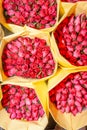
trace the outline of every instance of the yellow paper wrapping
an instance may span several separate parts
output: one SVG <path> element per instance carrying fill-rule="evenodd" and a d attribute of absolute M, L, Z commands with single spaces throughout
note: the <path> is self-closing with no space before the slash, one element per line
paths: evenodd
<path fill-rule="evenodd" d="M 1 41 L 4 36 L 4 32 L 0 24 L 0 43 Z"/>
<path fill-rule="evenodd" d="M 34 81 L 35 82 L 48 79 L 49 78 L 54 75 L 57 70 L 57 62 L 55 56 L 54 49 L 51 47 L 50 38 L 49 34 L 45 32 L 46 33 L 42 33 L 41 31 L 38 33 L 35 32 L 34 34 L 29 32 L 27 29 L 24 29 L 24 31 L 17 33 L 13 34 L 3 38 L 0 45 L 0 76 L 1 74 L 0 78 L 1 77 L 0 81 L 4 81 L 9 79 L 8 78 L 4 73 L 2 65 L 2 56 L 3 50 L 6 44 L 12 40 L 16 39 L 17 37 L 21 36 L 25 37 L 26 36 L 31 38 L 32 39 L 36 38 L 34 37 L 38 37 L 38 38 L 46 40 L 47 44 L 50 48 L 54 59 L 55 64 L 55 68 L 53 74 L 44 78 L 40 79 L 34 79 L 26 78 L 28 79 L 21 77 L 13 76 L 10 81 L 13 82 L 15 81 L 15 83 L 19 82 L 23 83 L 21 82 L 25 82 L 26 85 L 28 82 L 31 82 L 31 85 Z M 16 78 L 16 81 L 15 80 Z"/>
<path fill-rule="evenodd" d="M 84 71 L 87 71 L 87 67 L 85 66 L 76 67 L 72 68 L 65 68 L 61 66 L 60 65 L 60 69 L 59 67 L 55 75 L 49 79 L 48 80 L 48 89 L 49 91 L 53 88 L 59 83 L 66 77 L 70 74 L 72 73 Z"/>
<path fill-rule="evenodd" d="M 61 12 L 63 16 L 61 18 L 58 23 L 58 25 L 68 16 L 73 15 L 71 14 L 75 14 L 75 16 L 80 15 L 78 14 L 85 13 L 87 16 L 87 2 L 82 1 L 80 2 L 74 3 L 70 3 L 62 2 L 60 10 L 60 14 Z M 56 29 L 56 27 L 51 36 L 51 43 L 54 47 L 55 45 L 55 52 L 56 58 L 58 62 L 61 66 L 72 68 L 76 66 L 72 65 L 69 61 L 66 60 L 68 59 L 66 59 L 61 55 L 57 46 L 57 44 L 53 44 L 55 42 L 56 43 L 56 41 L 54 37 L 54 33 Z M 64 12 L 64 16 L 63 14 Z"/>
<path fill-rule="evenodd" d="M 75 7 L 76 6 L 76 3 L 60 2 L 60 8 L 59 8 L 60 10 L 59 10 L 59 16 L 60 16 L 60 18 L 58 22 L 58 25 L 64 20 L 65 17 L 66 17 L 66 15 L 68 15 L 69 12 L 71 12 L 71 10 L 73 10 Z M 56 28 L 54 29 L 54 32 Z M 57 27 L 57 26 L 56 26 Z"/>
<path fill-rule="evenodd" d="M 0 87 L 0 102 L 2 98 L 2 96 L 1 85 Z"/>
<path fill-rule="evenodd" d="M 6 23 L 6 20 L 3 13 L 4 11 L 2 5 L 3 0 L 0 0 L 0 23 L 9 30 L 13 32 L 14 33 L 21 31 L 23 28 L 23 26 L 19 26 L 14 24 L 10 24 Z M 59 17 L 59 10 L 60 4 L 60 0 L 56 0 L 57 4 L 57 13 L 56 22 L 53 26 L 49 28 L 41 29 L 39 30 L 50 32 L 54 30 L 58 23 Z M 30 27 L 29 26 L 29 28 L 30 28 Z"/>
<path fill-rule="evenodd" d="M 46 126 L 48 123 L 48 118 L 49 114 L 48 107 L 48 99 L 47 90 L 47 86 L 45 82 L 38 82 L 40 83 L 35 83 L 31 86 L 28 82 L 28 86 L 26 87 L 31 88 L 33 88 L 35 91 L 45 112 L 44 116 L 37 121 L 30 121 L 16 120 L 17 119 L 11 120 L 9 116 L 9 115 L 6 111 L 2 106 L 0 103 L 0 125 L 3 129 L 8 130 L 17 130 L 15 129 L 20 130 L 44 130 Z M 7 81 L 6 83 L 6 81 L 1 84 L 2 85 L 9 84 L 11 83 Z M 21 87 L 25 87 L 25 83 L 23 83 Z M 12 84 L 13 84 L 15 85 L 14 81 Z M 16 85 L 20 85 L 20 83 L 19 83 Z"/>
<path fill-rule="evenodd" d="M 71 115 L 73 114 L 67 113 L 62 113 L 61 111 L 57 110 L 55 106 L 54 106 L 52 102 L 49 102 L 49 106 L 50 112 L 52 116 L 56 122 L 57 123 L 62 127 L 67 130 L 77 130 L 85 126 L 87 126 L 87 115 L 86 117 L 87 113 L 87 110 L 84 110 L 80 113 L 75 116 Z"/>
<path fill-rule="evenodd" d="M 49 110 L 52 116 L 57 123 L 58 124 L 65 129 L 70 130 L 76 130 L 81 128 L 87 125 L 87 115 L 86 117 L 87 113 L 87 109 L 83 110 L 81 113 L 76 114 L 76 116 L 72 116 L 74 115 L 70 113 L 65 113 L 65 112 L 63 113 L 59 110 L 58 110 L 54 104 L 50 101 L 50 98 L 49 101 Z M 78 72 L 82 72 L 87 71 L 87 67 L 83 66 L 84 67 L 70 68 L 65 68 L 61 67 L 57 72 L 54 77 L 50 78 L 48 81 L 48 87 L 49 91 L 53 88 L 58 84 L 70 74 L 73 73 Z"/>

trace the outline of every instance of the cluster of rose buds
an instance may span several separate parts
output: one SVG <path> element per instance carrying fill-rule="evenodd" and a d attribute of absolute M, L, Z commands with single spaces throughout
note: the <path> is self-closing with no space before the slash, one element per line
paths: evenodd
<path fill-rule="evenodd" d="M 44 39 L 40 39 L 36 37 L 33 39 L 28 38 L 30 37 L 18 37 L 18 38 L 12 41 L 7 43 L 3 51 L 2 58 L 2 63 L 5 75 L 9 77 L 14 76 L 20 76 L 26 78 L 36 78 L 38 79 L 43 78 L 47 76 L 50 76 L 53 72 L 55 67 L 55 63 L 52 55 L 50 47 L 49 47 Z"/>
<path fill-rule="evenodd" d="M 74 16 L 74 14 L 70 16 L 65 18 L 58 27 L 55 32 L 54 35 L 57 42 L 58 47 L 61 55 L 65 57 L 71 64 L 78 66 L 82 66 L 87 65 L 87 19 L 86 14 L 81 14 L 77 16 Z"/>
<path fill-rule="evenodd" d="M 29 121 L 36 121 L 45 114 L 41 104 L 36 94 L 34 89 L 25 87 L 25 88 L 18 86 L 7 84 L 9 85 L 6 85 L 2 86 L 3 98 L 1 102 L 2 102 L 2 105 L 5 109 L 6 107 L 7 112 L 10 114 L 10 118 L 13 119 L 21 119 Z"/>
<path fill-rule="evenodd" d="M 55 24 L 57 15 L 57 4 L 56 0 L 3 0 L 4 16 L 5 14 L 6 20 L 8 23 L 12 23 L 18 25 L 20 25 L 21 26 L 26 24 L 27 26 L 38 29 L 48 28 L 53 26 Z"/>
<path fill-rule="evenodd" d="M 86 107 L 87 109 L 87 72 L 80 72 L 72 74 L 71 74 L 68 76 L 62 81 L 54 88 L 49 92 L 50 100 L 56 105 L 57 109 L 61 111 L 62 113 L 66 112 L 67 113 L 71 113 L 75 116 L 78 113 L 82 112 L 82 109 L 83 111 Z"/>
<path fill-rule="evenodd" d="M 80 1 L 87 1 L 87 0 L 62 0 L 62 2 L 67 2 L 74 3 Z"/>

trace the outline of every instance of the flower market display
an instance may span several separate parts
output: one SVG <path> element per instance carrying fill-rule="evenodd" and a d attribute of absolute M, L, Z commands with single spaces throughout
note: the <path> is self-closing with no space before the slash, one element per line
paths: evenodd
<path fill-rule="evenodd" d="M 6 107 L 7 112 L 10 114 L 10 118 L 13 119 L 20 119 L 30 121 L 36 121 L 41 117 L 44 115 L 44 111 L 42 106 L 34 90 L 35 89 L 27 88 L 27 87 L 25 88 L 18 86 L 7 84 L 9 85 L 3 85 L 2 88 L 3 98 L 1 102 L 2 102 L 2 105 L 5 109 Z"/>
<path fill-rule="evenodd" d="M 0 127 L 6 130 L 44 130 L 49 122 L 50 113 L 55 122 L 62 127 L 67 130 L 77 130 L 83 127 L 87 126 L 87 1 L 67 0 L 60 0 L 62 1 L 54 0 L 0 0 L 0 14 L 2 22 L 0 21 L 1 24 L 9 30 L 13 30 L 11 35 L 2 38 L 0 46 Z"/>
<path fill-rule="evenodd" d="M 87 65 L 87 19 L 86 14 L 82 13 L 84 14 L 81 14 L 77 16 L 76 17 L 73 13 L 72 15 L 65 18 L 60 24 L 54 33 L 55 38 L 57 42 L 58 47 L 61 55 L 65 58 L 72 64 L 78 66 L 82 66 Z"/>
<path fill-rule="evenodd" d="M 75 116 L 77 113 L 81 113 L 82 111 L 83 110 L 87 108 L 87 72 L 77 72 L 79 73 L 75 73 L 71 74 L 68 76 L 62 81 L 57 85 L 49 92 L 50 100 L 56 105 L 57 109 L 61 111 L 62 113 L 66 112 L 67 113 L 71 113 Z"/>
<path fill-rule="evenodd" d="M 32 39 L 28 37 L 18 37 L 17 39 L 10 41 L 12 42 L 7 43 L 3 50 L 2 59 L 3 67 L 5 75 L 9 77 L 14 76 L 20 76 L 26 78 L 36 78 L 38 79 L 46 77 L 51 75 L 53 72 L 55 68 L 55 63 L 49 46 L 47 45 L 45 40 L 36 37 L 33 39 Z"/>
<path fill-rule="evenodd" d="M 27 26 L 38 29 L 42 29 L 51 27 L 56 23 L 57 11 L 57 4 L 56 0 L 3 0 L 4 15 L 5 15 L 7 23 L 11 23 L 22 26 L 26 24 Z"/>

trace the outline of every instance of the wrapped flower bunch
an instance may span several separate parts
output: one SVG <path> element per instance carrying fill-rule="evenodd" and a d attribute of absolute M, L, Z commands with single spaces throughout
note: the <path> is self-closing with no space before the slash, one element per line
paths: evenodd
<path fill-rule="evenodd" d="M 55 104 L 56 108 L 59 110 L 63 113 L 65 112 L 66 113 L 72 113 L 75 117 L 76 115 L 76 114 L 80 113 L 84 110 L 87 109 L 87 72 L 78 72 L 70 74 L 65 78 L 51 90 L 49 92 L 50 99 L 53 104 Z"/>
<path fill-rule="evenodd" d="M 3 85 L 2 88 L 3 97 L 1 101 L 2 105 L 10 115 L 10 118 L 13 119 L 17 119 L 29 121 L 36 121 L 40 118 L 43 117 L 43 116 L 45 113 L 41 104 L 38 98 L 34 89 L 25 87 L 21 87 L 17 85 L 13 85 L 7 84 L 8 85 Z"/>
<path fill-rule="evenodd" d="M 55 62 L 49 45 L 47 45 L 46 40 L 35 37 L 36 38 L 32 39 L 26 36 L 27 37 L 25 37 L 20 36 L 13 40 L 12 40 L 5 45 L 3 50 L 2 57 L 2 64 L 4 71 L 5 75 L 9 77 L 16 76 L 20 76 L 24 78 L 30 78 L 39 79 L 52 75 L 54 71 L 55 67 Z"/>
<path fill-rule="evenodd" d="M 76 16 L 73 14 L 69 16 L 66 17 L 59 25 L 55 31 L 54 34 L 57 44 L 60 54 L 66 59 L 73 65 L 78 66 L 82 66 L 87 65 L 87 18 L 85 13 L 82 13 Z"/>
<path fill-rule="evenodd" d="M 4 11 L 4 13 L 6 20 L 7 23 L 11 23 L 16 25 L 20 25 L 21 26 L 26 25 L 30 27 L 38 29 L 42 29 L 51 27 L 56 23 L 57 13 L 57 4 L 56 0 L 35 0 L 37 1 L 33 0 L 3 0 L 2 4 Z"/>

